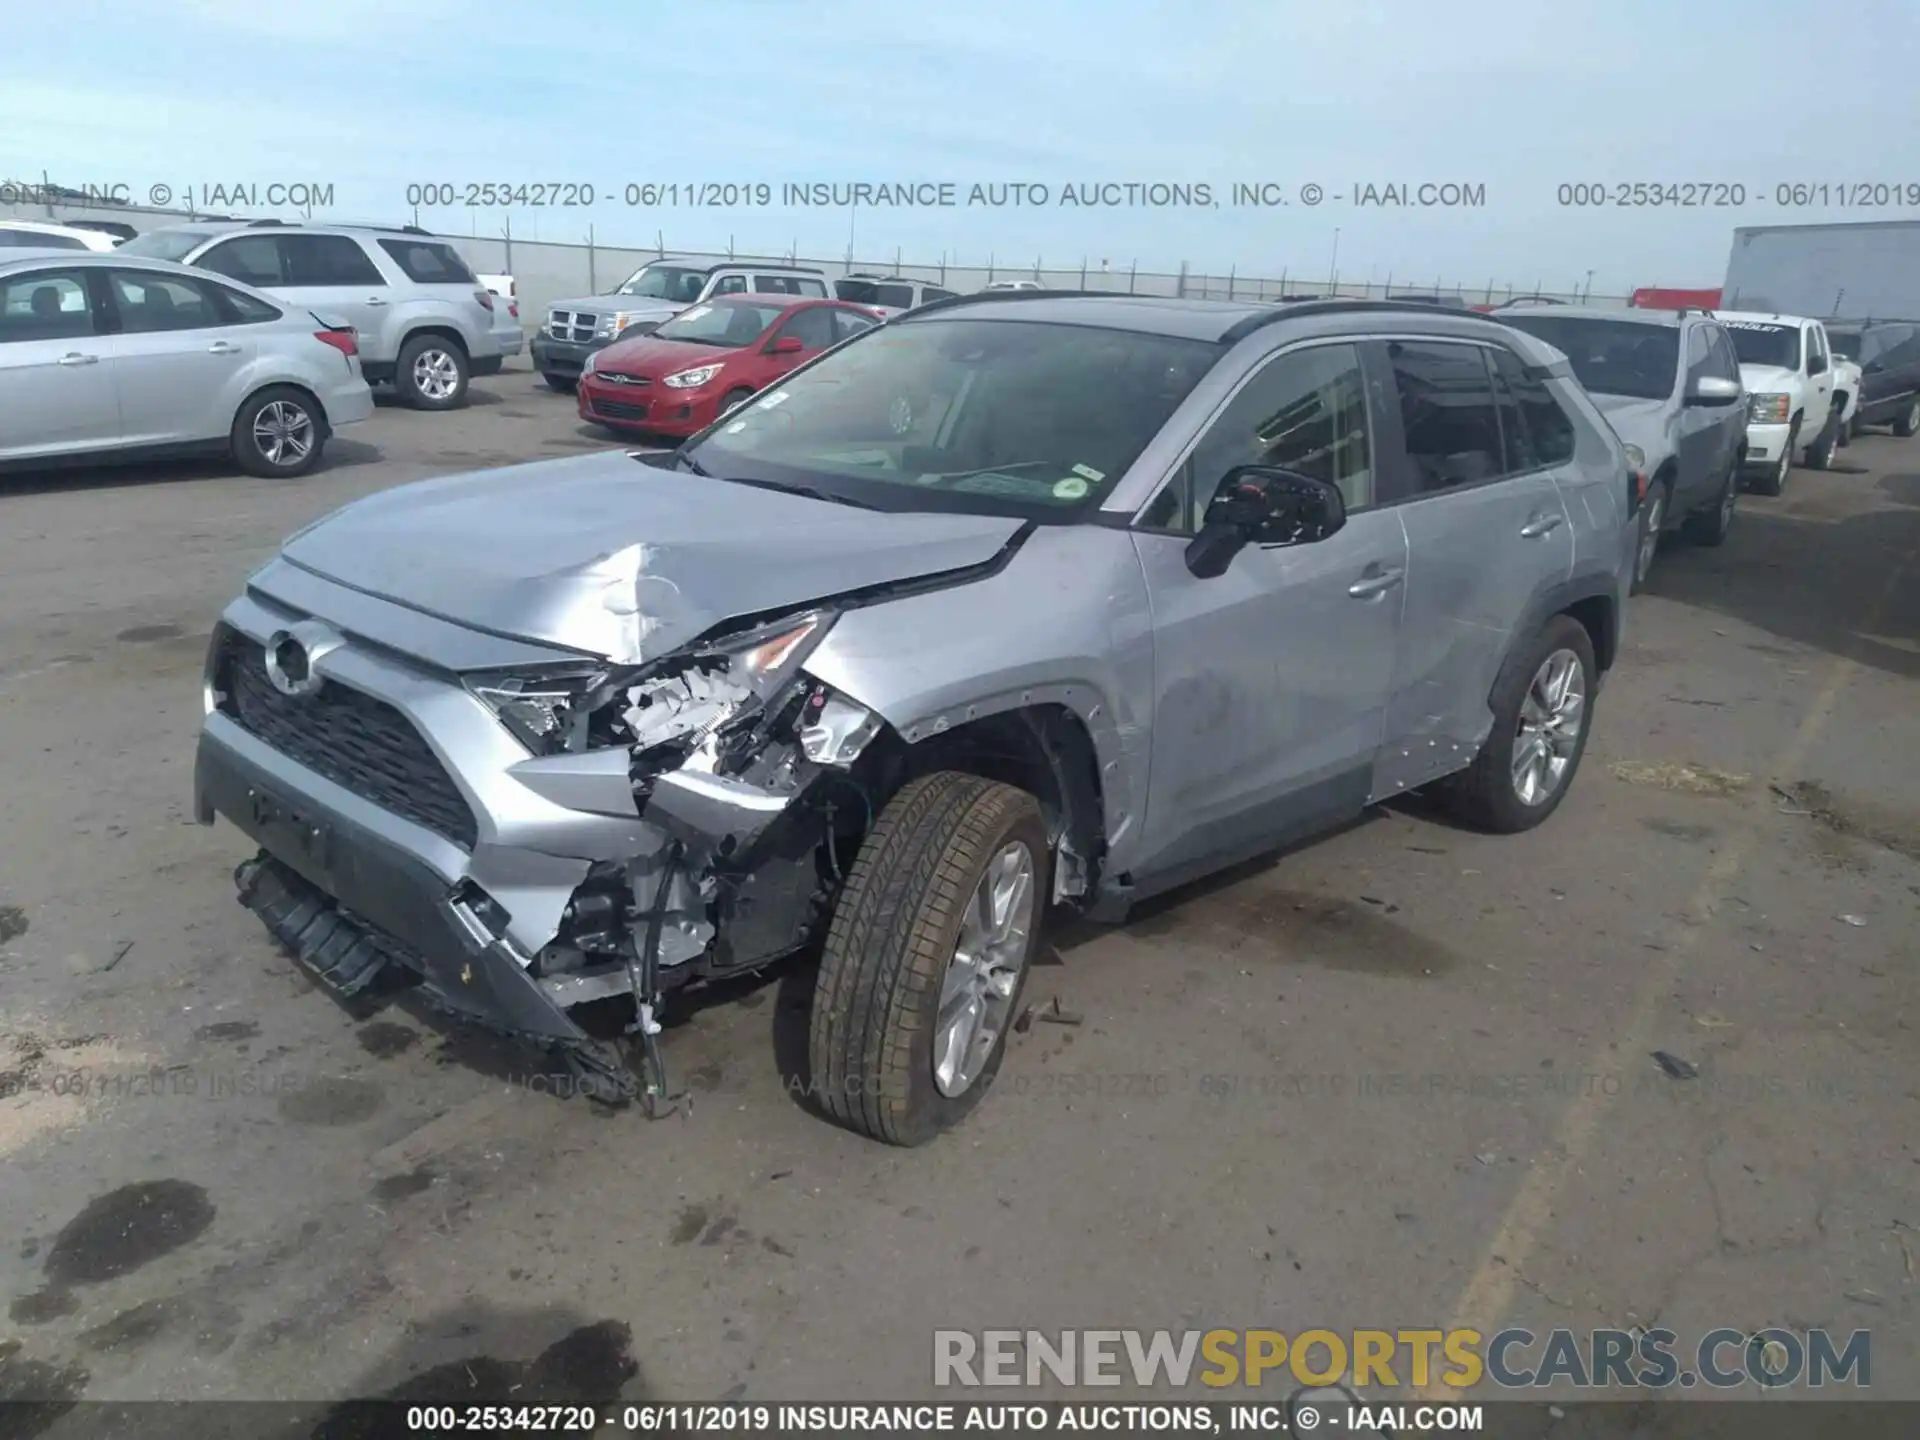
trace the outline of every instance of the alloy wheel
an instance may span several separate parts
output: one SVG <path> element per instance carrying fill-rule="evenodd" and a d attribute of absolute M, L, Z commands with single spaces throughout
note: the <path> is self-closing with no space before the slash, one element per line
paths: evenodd
<path fill-rule="evenodd" d="M 287 400 L 275 400 L 262 407 L 255 417 L 252 428 L 253 442 L 263 458 L 271 465 L 278 467 L 292 467 L 306 459 L 313 447 L 314 429 L 312 418 L 301 406 Z"/>
<path fill-rule="evenodd" d="M 1635 583 L 1644 583 L 1652 568 L 1665 522 L 1666 494 L 1664 486 L 1656 486 L 1648 498 L 1636 560 Z"/>
<path fill-rule="evenodd" d="M 965 1093 L 983 1071 L 1006 1024 L 1025 963 L 1035 910 L 1035 861 L 1025 842 L 1013 841 L 1001 848 L 987 867 L 964 913 L 956 947 L 943 978 L 933 1049 L 934 1079 L 941 1093 L 951 1098 Z"/>
<path fill-rule="evenodd" d="M 412 379 L 417 392 L 431 400 L 439 401 L 451 398 L 457 391 L 459 383 L 458 365 L 453 356 L 441 349 L 425 349 L 415 359 L 412 370 Z"/>
<path fill-rule="evenodd" d="M 1586 698 L 1585 676 L 1580 659 L 1571 648 L 1554 650 L 1539 667 L 1521 703 L 1518 730 L 1514 742 L 1511 774 L 1516 795 L 1525 804 L 1538 807 L 1554 797 L 1566 780 L 1581 738 Z"/>

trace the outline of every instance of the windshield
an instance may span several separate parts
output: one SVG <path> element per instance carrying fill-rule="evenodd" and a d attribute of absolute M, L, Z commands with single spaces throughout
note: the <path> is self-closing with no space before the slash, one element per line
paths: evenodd
<path fill-rule="evenodd" d="M 1668 398 L 1675 388 L 1679 358 L 1679 329 L 1672 327 L 1631 322 L 1585 319 L 1559 314 L 1502 315 L 1504 322 L 1537 337 L 1566 354 L 1577 379 L 1591 393 L 1652 400 Z"/>
<path fill-rule="evenodd" d="M 643 267 L 627 279 L 615 293 L 621 295 L 663 299 L 689 303 L 698 299 L 708 275 L 702 270 L 656 264 Z"/>
<path fill-rule="evenodd" d="M 186 255 L 219 232 L 170 228 L 146 232 L 126 241 L 117 248 L 121 253 L 144 256 L 175 262 L 182 261 Z"/>
<path fill-rule="evenodd" d="M 1098 504 L 1223 352 L 1211 342 L 1061 324 L 973 319 L 938 319 L 876 328 L 756 398 L 685 452 L 711 475 L 801 486 L 884 509 L 940 510 L 1049 520 Z"/>
<path fill-rule="evenodd" d="M 1739 364 L 1794 369 L 1799 367 L 1799 332 L 1797 327 L 1750 322 L 1722 320 L 1723 326 L 1731 335 Z"/>
<path fill-rule="evenodd" d="M 1836 331 L 1829 329 L 1828 336 L 1831 350 L 1835 354 L 1845 359 L 1857 362 L 1860 358 L 1863 336 L 1861 332 Z"/>
<path fill-rule="evenodd" d="M 682 313 L 658 327 L 653 333 L 660 339 L 731 348 L 745 347 L 753 344 L 786 313 L 786 307 L 775 304 L 724 302 L 697 306 Z"/>

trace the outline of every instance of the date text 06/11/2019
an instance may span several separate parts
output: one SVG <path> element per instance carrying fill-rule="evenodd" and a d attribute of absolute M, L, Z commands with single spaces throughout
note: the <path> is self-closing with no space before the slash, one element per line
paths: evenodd
<path fill-rule="evenodd" d="M 1920 209 L 1920 180 L 1913 181 L 1783 182 L 1755 185 L 1734 182 L 1563 182 L 1556 187 L 1556 200 L 1561 207 L 1584 208 L 1710 209 L 1742 208 L 1751 205 L 1795 209 Z"/>

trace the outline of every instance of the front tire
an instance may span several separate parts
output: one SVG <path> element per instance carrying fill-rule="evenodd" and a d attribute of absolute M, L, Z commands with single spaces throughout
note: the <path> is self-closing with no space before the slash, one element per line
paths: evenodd
<path fill-rule="evenodd" d="M 1916 398 L 1894 422 L 1892 428 L 1894 435 L 1900 438 L 1910 438 L 1920 431 L 1920 398 Z"/>
<path fill-rule="evenodd" d="M 1584 627 L 1570 616 L 1556 615 L 1543 627 L 1521 659 L 1502 680 L 1493 698 L 1494 726 L 1474 763 L 1441 789 L 1440 796 L 1461 821 L 1490 833 L 1513 835 L 1543 824 L 1563 800 L 1576 774 L 1590 731 L 1597 667 L 1590 637 Z"/>
<path fill-rule="evenodd" d="M 1806 461 L 1808 468 L 1819 471 L 1829 470 L 1835 452 L 1839 427 L 1839 416 L 1835 413 L 1830 415 L 1820 434 L 1808 451 Z"/>
<path fill-rule="evenodd" d="M 746 402 L 754 393 L 752 389 L 745 387 L 740 387 L 726 393 L 722 398 L 720 404 L 720 414 L 723 416 Z"/>
<path fill-rule="evenodd" d="M 1026 792 L 964 773 L 940 772 L 907 783 L 886 806 L 863 843 L 835 907 L 813 999 L 809 1054 L 813 1095 L 830 1118 L 869 1137 L 900 1146 L 921 1145 L 957 1124 L 979 1104 L 997 1074 L 1040 932 L 1051 881 L 1048 833 L 1038 802 Z"/>
<path fill-rule="evenodd" d="M 429 334 L 413 337 L 401 349 L 396 366 L 395 385 L 403 401 L 413 409 L 443 411 L 461 407 L 466 403 L 470 376 L 470 363 L 463 349 L 456 343 L 440 335 Z"/>
<path fill-rule="evenodd" d="M 1683 527 L 1686 538 L 1693 544 L 1709 548 L 1721 546 L 1730 531 L 1736 514 L 1739 489 L 1740 464 L 1738 457 L 1729 469 L 1721 490 L 1713 506 L 1709 509 L 1696 512 L 1688 517 Z"/>
<path fill-rule="evenodd" d="M 1798 444 L 1799 422 L 1796 418 L 1791 426 L 1784 450 L 1778 460 L 1766 470 L 1755 476 L 1752 487 L 1755 493 L 1776 498 L 1783 493 Z"/>
<path fill-rule="evenodd" d="M 249 474 L 268 478 L 295 478 L 309 473 L 320 462 L 327 436 L 323 413 L 311 396 L 290 386 L 274 386 L 252 395 L 238 410 L 230 434 L 230 451 L 236 463 Z"/>
<path fill-rule="evenodd" d="M 1671 485 L 1661 480 L 1651 487 L 1642 508 L 1640 529 L 1637 539 L 1632 593 L 1640 593 L 1649 577 L 1665 527 L 1671 501 Z"/>

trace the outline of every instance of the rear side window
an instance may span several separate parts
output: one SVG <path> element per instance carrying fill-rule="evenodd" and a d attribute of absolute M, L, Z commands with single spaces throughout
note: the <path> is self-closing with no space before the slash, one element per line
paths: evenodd
<path fill-rule="evenodd" d="M 713 285 L 708 298 L 732 294 L 747 293 L 747 281 L 744 275 L 729 275 L 721 278 Z"/>
<path fill-rule="evenodd" d="M 1509 415 L 1519 422 L 1510 429 L 1509 449 L 1523 452 L 1526 464 L 1511 466 L 1515 469 L 1536 469 L 1566 464 L 1573 458 L 1575 447 L 1574 424 L 1556 400 L 1545 380 L 1530 374 L 1524 362 L 1510 350 L 1497 346 L 1491 353 L 1503 400 L 1503 426 L 1510 425 Z M 1511 397 L 1511 411 L 1507 407 L 1507 397 Z"/>
<path fill-rule="evenodd" d="M 912 285 L 898 284 L 883 284 L 876 287 L 876 299 L 873 303 L 883 306 L 903 309 L 912 308 L 914 301 Z"/>
<path fill-rule="evenodd" d="M 139 271 L 112 271 L 111 278 L 114 299 L 124 333 L 134 334 L 214 328 L 226 322 L 214 292 L 218 287 L 180 278 Z"/>
<path fill-rule="evenodd" d="M 837 298 L 853 303 L 870 305 L 880 303 L 877 298 L 878 288 L 872 281 L 858 279 L 842 279 L 835 282 L 835 291 Z"/>
<path fill-rule="evenodd" d="M 876 322 L 869 318 L 847 310 L 836 309 L 831 311 L 834 339 L 836 343 L 873 327 Z"/>
<path fill-rule="evenodd" d="M 809 278 L 801 278 L 797 281 L 795 293 L 812 298 L 830 298 L 824 280 Z"/>
<path fill-rule="evenodd" d="M 955 298 L 957 292 L 933 286 L 925 286 L 923 290 L 923 303 L 936 299 Z"/>
<path fill-rule="evenodd" d="M 36 341 L 77 339 L 95 334 L 94 315 L 82 273 L 78 271 L 42 271 L 0 279 L 0 344 Z"/>
<path fill-rule="evenodd" d="M 1400 406 L 1405 446 L 1413 471 L 1411 488 L 1416 495 L 1432 494 L 1497 478 L 1504 472 L 1501 432 L 1490 370 L 1481 346 L 1427 342 L 1395 342 L 1387 346 Z"/>
<path fill-rule="evenodd" d="M 351 237 L 332 235 L 290 235 L 278 237 L 277 243 L 282 253 L 287 285 L 315 287 L 360 287 L 385 285 L 385 279 L 373 261 Z"/>
<path fill-rule="evenodd" d="M 754 289 L 756 293 L 800 295 L 802 293 L 798 280 L 794 277 L 762 274 L 754 276 Z"/>
<path fill-rule="evenodd" d="M 271 236 L 249 235 L 221 242 L 204 253 L 195 263 L 200 267 L 258 287 L 271 287 L 287 284 L 280 250 Z"/>
<path fill-rule="evenodd" d="M 423 284 L 457 284 L 470 285 L 479 283 L 470 268 L 456 250 L 447 243 L 384 239 L 377 242 L 411 281 Z"/>
<path fill-rule="evenodd" d="M 283 312 L 277 308 L 243 292 L 209 282 L 207 288 L 212 291 L 230 323 L 262 323 L 282 318 Z"/>

